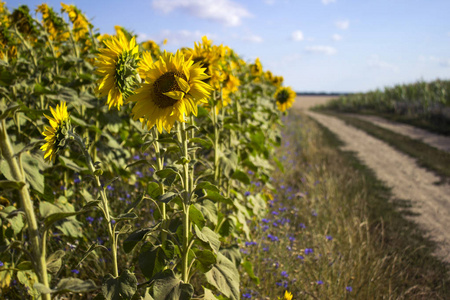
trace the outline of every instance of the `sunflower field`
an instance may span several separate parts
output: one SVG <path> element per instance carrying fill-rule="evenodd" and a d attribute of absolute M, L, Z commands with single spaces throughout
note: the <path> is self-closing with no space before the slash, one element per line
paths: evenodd
<path fill-rule="evenodd" d="M 289 88 L 282 86 L 283 78 L 264 70 L 259 60 L 247 63 L 229 47 L 215 44 L 205 36 L 191 48 L 182 48 L 173 53 L 159 50 L 161 45 L 151 40 L 137 43 L 135 35 L 116 25 L 116 35 L 100 34 L 78 7 L 61 3 L 61 13 L 44 4 L 31 9 L 24 5 L 10 11 L 0 2 L 0 240 L 0 294 L 6 299 L 168 299 L 241 299 L 241 273 L 256 281 L 251 262 L 241 256 L 239 245 L 251 239 L 251 229 L 261 222 L 267 212 L 267 203 L 273 200 L 274 188 L 271 183 L 271 175 L 279 161 L 272 156 L 281 142 L 281 115 L 292 106 L 296 94 Z M 292 299 L 292 295 L 286 291 L 283 299 Z"/>

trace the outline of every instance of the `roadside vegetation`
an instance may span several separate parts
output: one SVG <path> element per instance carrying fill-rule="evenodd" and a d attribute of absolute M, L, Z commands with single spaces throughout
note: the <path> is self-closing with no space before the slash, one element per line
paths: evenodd
<path fill-rule="evenodd" d="M 240 247 L 245 259 L 252 262 L 255 267 L 255 277 L 246 275 L 243 279 L 247 298 L 262 299 L 273 299 L 285 289 L 291 291 L 296 299 L 445 299 L 448 294 L 448 266 L 432 256 L 434 244 L 426 239 L 415 224 L 407 220 L 408 210 L 407 200 L 391 199 L 390 191 L 374 176 L 373 172 L 358 162 L 353 153 L 339 151 L 340 141 L 330 132 L 302 114 L 292 113 L 285 119 L 285 127 L 282 132 L 284 139 L 282 147 L 277 156 L 285 172 L 279 170 L 271 176 L 277 192 L 269 203 L 270 210 L 263 220 L 251 225 L 254 230 L 253 240 Z"/>
<path fill-rule="evenodd" d="M 413 84 L 403 84 L 392 87 L 387 87 L 383 90 L 377 90 L 365 93 L 352 94 L 343 96 L 331 101 L 327 104 L 319 107 L 318 110 L 329 110 L 337 112 L 367 114 L 377 115 L 393 121 L 407 123 L 427 130 L 446 135 L 450 135 L 450 80 L 436 80 L 431 82 L 420 81 Z"/>

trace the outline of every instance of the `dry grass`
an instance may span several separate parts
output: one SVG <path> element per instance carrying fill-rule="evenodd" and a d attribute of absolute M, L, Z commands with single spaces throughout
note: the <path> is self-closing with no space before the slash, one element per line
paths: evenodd
<path fill-rule="evenodd" d="M 270 204 L 271 210 L 264 222 L 255 226 L 256 242 L 241 249 L 254 264 L 256 275 L 261 278 L 258 286 L 244 275 L 245 293 L 255 299 L 275 299 L 283 294 L 284 290 L 292 292 L 295 299 L 445 299 L 447 279 L 447 267 L 431 256 L 432 244 L 422 238 L 415 227 L 403 218 L 389 202 L 389 191 L 349 153 L 342 153 L 337 150 L 338 141 L 331 134 L 303 115 L 293 114 L 286 120 L 284 144 L 278 156 L 285 168 L 284 173 L 274 173 L 274 185 L 278 192 Z"/>

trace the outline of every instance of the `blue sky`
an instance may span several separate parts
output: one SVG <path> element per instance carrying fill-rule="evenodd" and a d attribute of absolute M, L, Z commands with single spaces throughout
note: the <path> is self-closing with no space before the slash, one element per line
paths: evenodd
<path fill-rule="evenodd" d="M 402 83 L 408 83 L 420 80 L 450 79 L 450 0 L 246 0 L 112 0 L 108 1 L 88 0 L 67 0 L 63 3 L 77 5 L 102 33 L 114 33 L 114 25 L 120 25 L 138 34 L 140 40 L 151 39 L 161 43 L 165 37 L 169 40 L 164 48 L 171 52 L 182 47 L 191 47 L 205 34 L 217 44 L 222 43 L 231 47 L 249 63 L 259 56 L 265 70 L 271 70 L 274 74 L 284 76 L 285 84 L 297 91 L 353 92 L 366 91 Z M 44 1 L 5 1 L 10 10 L 24 3 L 33 8 Z M 45 1 L 56 10 L 60 10 L 60 1 Z"/>

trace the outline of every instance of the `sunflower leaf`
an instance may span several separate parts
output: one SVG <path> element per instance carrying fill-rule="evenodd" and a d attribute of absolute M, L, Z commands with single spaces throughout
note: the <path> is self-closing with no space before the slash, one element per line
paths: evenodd
<path fill-rule="evenodd" d="M 207 282 L 217 288 L 219 291 L 232 300 L 236 300 L 240 299 L 239 284 L 239 273 L 234 264 L 227 258 L 220 253 L 217 253 L 217 262 L 210 271 L 205 273 L 205 275 Z"/>

